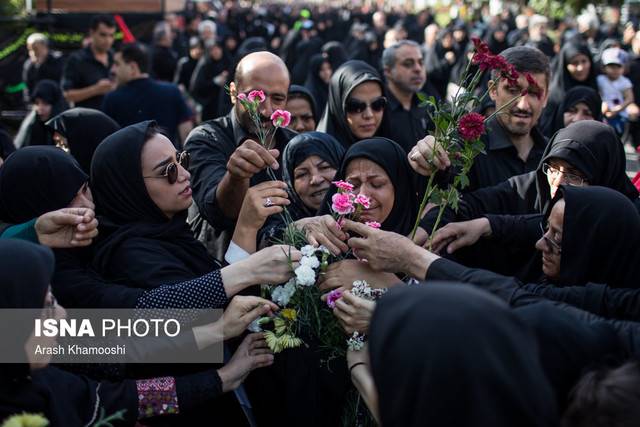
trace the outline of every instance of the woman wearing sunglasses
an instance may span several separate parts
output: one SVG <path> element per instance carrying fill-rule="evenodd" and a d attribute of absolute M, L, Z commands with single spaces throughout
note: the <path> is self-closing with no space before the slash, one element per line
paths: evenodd
<path fill-rule="evenodd" d="M 357 141 L 378 136 L 388 137 L 385 111 L 387 103 L 381 78 L 377 71 L 365 62 L 356 60 L 351 60 L 342 65 L 332 76 L 330 84 L 327 105 L 319 124 L 317 130 L 332 135 L 347 148 Z"/>

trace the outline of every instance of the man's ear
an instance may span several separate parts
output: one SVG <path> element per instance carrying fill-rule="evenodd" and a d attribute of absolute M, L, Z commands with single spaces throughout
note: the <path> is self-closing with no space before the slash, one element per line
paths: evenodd
<path fill-rule="evenodd" d="M 495 81 L 491 79 L 488 83 L 488 90 L 490 98 L 495 102 L 495 101 L 497 97 L 497 89 L 498 83 Z"/>
<path fill-rule="evenodd" d="M 390 68 L 386 66 L 383 69 L 383 73 L 386 79 L 388 80 L 391 74 L 391 68 Z"/>
<path fill-rule="evenodd" d="M 237 101 L 237 89 L 235 83 L 233 81 L 229 83 L 229 95 L 232 103 L 235 107 L 235 105 Z"/>

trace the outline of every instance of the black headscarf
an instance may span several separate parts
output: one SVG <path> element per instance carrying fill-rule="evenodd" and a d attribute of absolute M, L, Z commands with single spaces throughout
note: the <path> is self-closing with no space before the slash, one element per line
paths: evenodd
<path fill-rule="evenodd" d="M 564 199 L 565 203 L 562 239 L 562 250 L 559 283 L 563 285 L 582 285 L 588 282 L 607 284 L 613 287 L 632 288 L 640 287 L 640 252 L 636 244 L 640 239 L 640 215 L 629 199 L 618 192 L 608 188 L 595 186 L 583 187 L 561 186 L 551 204 L 546 216 L 548 217 L 552 208 L 558 200 Z"/>
<path fill-rule="evenodd" d="M 95 149 L 102 140 L 111 134 L 120 129 L 119 124 L 101 111 L 92 109 L 78 107 L 66 111 L 54 117 L 46 122 L 46 126 L 50 129 L 59 133 L 65 137 L 71 154 L 78 162 L 84 171 L 89 175 L 91 162 Z"/>
<path fill-rule="evenodd" d="M 88 180 L 88 176 L 80 167 L 75 159 L 56 147 L 35 146 L 21 149 L 9 156 L 0 169 L 0 219 L 6 222 L 14 224 L 26 222 L 47 212 L 67 207 L 74 198 L 80 189 Z"/>
<path fill-rule="evenodd" d="M 568 42 L 562 48 L 557 57 L 555 67 L 552 71 L 552 78 L 549 90 L 549 102 L 556 106 L 562 102 L 567 92 L 572 88 L 576 86 L 587 86 L 598 91 L 596 77 L 598 73 L 590 50 L 587 45 L 574 42 Z M 590 73 L 585 81 L 579 82 L 573 78 L 567 69 L 567 66 L 570 62 L 572 58 L 579 54 L 582 54 L 588 57 L 591 63 Z"/>
<path fill-rule="evenodd" d="M 357 142 L 348 149 L 342 161 L 340 168 L 335 176 L 335 180 L 345 180 L 347 167 L 353 159 L 364 158 L 372 161 L 384 169 L 393 185 L 395 194 L 394 205 L 386 220 L 380 225 L 382 229 L 404 235 L 409 234 L 415 222 L 418 209 L 417 196 L 410 166 L 406 157 L 406 152 L 399 145 L 387 138 L 376 137 Z M 318 214 L 329 214 L 332 196 L 338 191 L 334 186 L 327 193 Z"/>
<path fill-rule="evenodd" d="M 345 104 L 353 90 L 359 85 L 366 82 L 375 82 L 379 84 L 383 95 L 384 95 L 384 86 L 380 76 L 377 71 L 365 62 L 356 60 L 352 60 L 347 62 L 333 73 L 330 83 L 327 104 L 322 117 L 318 125 L 317 130 L 331 134 L 347 148 L 357 141 L 350 129 L 346 119 Z M 376 133 L 376 136 L 386 136 L 386 120 L 388 120 L 388 113 L 385 109 L 382 121 Z"/>
<path fill-rule="evenodd" d="M 311 107 L 312 113 L 315 121 L 318 122 L 318 110 L 317 105 L 315 99 L 313 95 L 306 87 L 298 85 L 290 85 L 288 92 L 289 96 L 293 94 L 299 94 L 303 96 L 309 103 Z"/>
<path fill-rule="evenodd" d="M 326 43 L 322 48 L 322 54 L 329 60 L 334 71 L 343 65 L 347 60 L 348 56 L 346 51 L 342 43 L 337 41 L 332 41 Z"/>
<path fill-rule="evenodd" d="M 537 340 L 540 354 L 539 358 L 547 378 L 555 390 L 558 406 L 562 412 L 566 406 L 570 391 L 584 374 L 590 369 L 599 368 L 602 364 L 624 357 L 624 351 L 614 328 L 603 321 L 586 322 L 575 315 L 581 310 L 566 307 L 562 308 L 557 307 L 556 303 L 549 301 L 541 301 L 536 303 L 516 308 L 514 314 L 532 329 Z"/>
<path fill-rule="evenodd" d="M 289 190 L 292 203 L 289 208 L 296 209 L 301 211 L 302 216 L 311 216 L 315 213 L 306 207 L 295 190 L 294 183 L 294 171 L 296 167 L 310 156 L 315 155 L 325 161 L 332 167 L 338 170 L 345 152 L 344 147 L 334 138 L 330 134 L 314 131 L 297 135 L 286 145 L 282 155 L 283 179 L 289 186 Z"/>
<path fill-rule="evenodd" d="M 543 133 L 547 136 L 551 136 L 561 129 L 565 127 L 564 122 L 564 113 L 579 103 L 583 103 L 587 105 L 595 121 L 602 121 L 602 100 L 597 91 L 587 86 L 575 86 L 566 92 L 564 99 L 556 110 L 554 121 L 546 123 Z"/>
<path fill-rule="evenodd" d="M 15 145 L 18 147 L 24 147 L 34 145 L 53 145 L 52 133 L 47 129 L 34 110 L 29 113 L 29 114 L 24 120 L 15 139 Z M 51 106 L 51 110 L 50 117 L 57 115 L 67 109 L 68 105 L 65 100 L 63 93 L 58 83 L 52 80 L 45 79 L 38 82 L 31 96 L 31 101 L 34 102 L 39 98 Z"/>
<path fill-rule="evenodd" d="M 88 379 L 65 372 L 53 367 L 47 367 L 31 371 L 28 362 L 19 364 L 0 364 L 0 421 L 11 415 L 16 415 L 25 412 L 42 414 L 48 419 L 51 427 L 90 425 L 95 416 L 94 411 L 98 397 L 98 384 Z M 54 256 L 50 249 L 29 242 L 12 239 L 0 240 L 0 270 L 3 282 L 0 288 L 0 308 L 25 309 L 36 309 L 43 308 L 46 294 L 54 269 Z M 127 423 L 133 424 L 137 417 L 137 398 L 134 387 L 130 382 L 120 384 L 103 384 L 100 390 L 101 405 L 110 413 L 115 408 L 126 409 L 125 417 Z M 14 337 L 26 343 L 33 330 L 33 323 L 0 325 L 0 330 L 4 337 Z"/>
<path fill-rule="evenodd" d="M 148 246 L 152 253 L 154 248 L 163 247 L 173 255 L 173 259 L 166 259 L 166 266 L 173 263 L 188 267 L 194 276 L 187 278 L 168 278 L 167 284 L 173 279 L 181 281 L 213 271 L 219 264 L 207 254 L 206 250 L 193 236 L 186 222 L 187 212 L 178 213 L 169 220 L 152 200 L 147 192 L 142 172 L 141 152 L 146 141 L 146 136 L 149 128 L 156 125 L 154 121 L 146 121 L 125 127 L 105 139 L 98 147 L 94 155 L 91 173 L 91 180 L 96 209 L 100 224 L 100 235 L 97 244 L 93 263 L 96 269 L 108 277 L 118 276 L 116 272 L 119 266 L 112 265 L 111 261 L 116 252 L 126 250 L 125 242 L 130 239 L 135 239 L 140 248 Z M 148 287 L 158 286 L 145 281 L 146 273 L 150 278 L 156 272 L 157 265 L 145 265 L 149 260 L 140 257 L 137 261 L 138 278 Z"/>
<path fill-rule="evenodd" d="M 319 111 L 324 111 L 327 101 L 329 87 L 319 76 L 319 72 L 324 62 L 329 60 L 321 54 L 317 54 L 312 56 L 309 63 L 309 69 L 304 86 L 310 91 L 316 102 Z"/>
<path fill-rule="evenodd" d="M 528 329 L 505 304 L 488 293 L 463 285 L 431 283 L 427 285 L 392 289 L 377 303 L 370 326 L 369 347 L 372 373 L 378 394 L 381 424 L 387 427 L 399 426 L 406 427 L 429 425 L 435 427 L 455 426 L 460 427 L 554 426 L 558 423 L 553 391 L 543 372 L 535 338 Z"/>
<path fill-rule="evenodd" d="M 509 29 L 507 23 L 499 22 L 489 28 L 487 33 L 486 40 L 490 51 L 494 54 L 500 54 L 504 50 L 508 48 L 509 46 L 507 39 Z M 495 37 L 496 32 L 504 32 L 504 38 L 502 41 L 498 41 Z"/>
<path fill-rule="evenodd" d="M 604 186 L 618 191 L 635 203 L 639 196 L 638 192 L 626 175 L 626 158 L 622 144 L 611 127 L 603 123 L 591 120 L 586 120 L 573 123 L 555 134 L 546 148 L 536 172 L 536 182 L 538 197 L 536 205 L 540 212 L 546 211 L 550 200 L 550 189 L 547 178 L 542 170 L 543 163 L 554 158 L 564 160 L 584 174 L 589 184 Z"/>

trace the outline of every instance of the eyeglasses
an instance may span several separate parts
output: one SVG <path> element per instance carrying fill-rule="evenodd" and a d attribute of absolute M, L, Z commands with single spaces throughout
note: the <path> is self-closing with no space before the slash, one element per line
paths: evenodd
<path fill-rule="evenodd" d="M 553 167 L 547 163 L 544 163 L 542 169 L 543 173 L 551 179 L 554 180 L 558 178 L 562 174 L 565 183 L 572 186 L 582 186 L 586 180 L 582 177 L 578 175 L 565 172 Z"/>
<path fill-rule="evenodd" d="M 386 107 L 387 103 L 386 97 L 382 96 L 369 103 L 353 98 L 348 99 L 345 103 L 345 113 L 355 114 L 364 112 L 369 106 L 373 112 L 381 112 Z"/>
<path fill-rule="evenodd" d="M 178 170 L 177 163 L 185 169 L 188 169 L 190 161 L 190 154 L 186 151 L 176 153 L 177 162 L 172 162 L 168 164 L 165 170 L 162 175 L 156 176 L 145 176 L 142 178 L 167 178 L 169 184 L 172 185 L 177 182 L 178 176 Z"/>
<path fill-rule="evenodd" d="M 552 250 L 551 252 L 557 254 L 561 254 L 562 252 L 561 244 L 550 238 L 546 236 L 547 232 L 548 232 L 548 228 L 545 228 L 541 222 L 540 225 L 540 229 L 542 233 L 542 238 L 544 239 L 545 243 L 549 245 L 550 246 Z"/>

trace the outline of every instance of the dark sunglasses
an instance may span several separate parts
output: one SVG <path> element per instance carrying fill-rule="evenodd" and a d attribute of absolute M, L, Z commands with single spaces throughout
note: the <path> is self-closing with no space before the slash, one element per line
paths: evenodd
<path fill-rule="evenodd" d="M 364 112 L 369 106 L 373 112 L 378 112 L 383 111 L 387 104 L 387 99 L 383 96 L 376 99 L 369 104 L 363 101 L 353 98 L 348 99 L 345 103 L 345 109 L 346 113 L 351 113 L 351 114 Z"/>
<path fill-rule="evenodd" d="M 146 176 L 143 178 L 164 178 L 166 177 L 170 185 L 172 185 L 177 182 L 178 176 L 178 168 L 176 162 L 172 162 L 167 165 L 162 175 L 156 176 Z M 188 169 L 190 161 L 190 154 L 186 151 L 176 152 L 177 163 L 185 169 Z"/>

